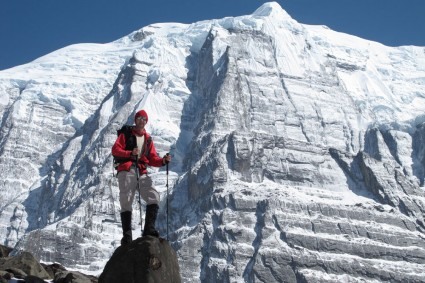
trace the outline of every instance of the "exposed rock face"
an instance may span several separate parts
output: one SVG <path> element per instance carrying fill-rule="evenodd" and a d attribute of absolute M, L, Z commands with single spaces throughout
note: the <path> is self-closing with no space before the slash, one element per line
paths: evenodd
<path fill-rule="evenodd" d="M 236 278 L 249 282 L 320 282 L 324 280 L 331 282 L 372 280 L 401 282 L 406 281 L 423 282 L 425 257 L 423 167 L 423 146 L 416 139 L 423 137 L 420 111 L 417 120 L 401 121 L 395 117 L 403 115 L 376 100 L 361 100 L 363 90 L 350 89 L 353 73 L 367 71 L 366 62 L 374 52 L 360 54 L 350 65 L 340 63 L 343 58 L 339 55 L 322 57 L 322 71 L 314 70 L 314 65 L 307 64 L 323 43 L 313 36 L 304 42 L 292 38 L 306 33 L 301 26 L 291 24 L 292 30 L 280 33 L 278 24 L 265 21 L 264 26 L 274 26 L 281 37 L 274 37 L 266 31 L 254 33 L 243 30 L 212 30 L 200 53 L 196 87 L 199 122 L 194 129 L 195 134 L 188 155 L 188 173 L 175 188 L 173 205 L 179 211 L 178 203 L 190 203 L 185 211 L 196 212 L 197 218 L 189 214 L 176 213 L 174 219 L 178 249 L 182 263 L 183 281 L 200 275 L 199 282 L 231 282 Z M 284 41 L 288 40 L 294 46 L 308 42 L 310 47 L 300 48 L 297 62 L 292 62 Z M 380 82 L 393 89 L 392 93 L 384 92 L 398 100 L 404 91 L 387 80 L 384 74 Z M 191 228 L 177 229 L 189 221 L 194 224 Z M 365 121 L 376 121 L 376 125 L 362 126 Z M 421 83 L 418 87 L 423 101 L 424 87 Z M 374 105 L 365 112 L 362 103 Z M 400 105 L 410 108 L 409 102 L 403 101 Z M 252 52 L 247 52 L 247 46 L 255 46 Z M 221 57 L 217 64 L 213 57 Z M 391 64 L 382 68 L 393 68 Z M 386 123 L 394 119 L 395 123 Z"/>
<path fill-rule="evenodd" d="M 164 239 L 148 236 L 134 240 L 128 245 L 118 247 L 108 262 L 99 278 L 99 283 L 104 283 L 125 282 L 129 283 L 144 282 L 160 283 L 164 282 L 171 283 L 180 283 L 181 281 L 179 266 L 176 253 Z"/>
<path fill-rule="evenodd" d="M 300 25 L 275 3 L 267 3 L 250 16 L 209 21 L 186 25 L 172 23 L 148 26 L 98 51 L 88 61 L 80 62 L 68 72 L 69 60 L 83 58 L 77 45 L 55 65 L 59 82 L 52 84 L 44 79 L 50 74 L 46 63 L 27 66 L 20 72 L 4 74 L 0 86 L 2 97 L 8 97 L 7 103 L 1 104 L 0 177 L 2 181 L 0 234 L 9 246 L 19 243 L 14 249 L 32 251 L 45 261 L 60 262 L 66 266 L 94 271 L 101 270 L 117 246 L 120 236 L 118 192 L 116 180 L 112 175 L 110 149 L 122 124 L 132 123 L 134 112 L 143 107 L 149 114 L 148 128 L 160 153 L 171 151 L 169 212 L 167 216 L 164 170 L 150 172 L 163 197 L 158 224 L 162 236 L 169 232 L 170 242 L 177 253 L 183 282 L 362 282 L 367 281 L 422 282 L 425 277 L 424 215 L 425 137 L 425 55 L 423 47 L 404 47 L 392 48 L 333 31 L 325 27 Z M 133 221 L 134 235 L 141 221 L 138 208 L 135 204 Z M 27 77 L 35 67 L 44 75 L 36 78 Z M 87 79 L 79 71 L 92 73 Z M 85 94 L 95 92 L 97 97 Z"/>

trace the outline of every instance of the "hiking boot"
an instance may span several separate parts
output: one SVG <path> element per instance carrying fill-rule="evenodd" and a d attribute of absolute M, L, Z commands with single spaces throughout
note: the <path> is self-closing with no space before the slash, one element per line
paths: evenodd
<path fill-rule="evenodd" d="M 121 239 L 121 243 L 122 247 L 124 245 L 130 244 L 132 241 L 132 232 L 130 231 L 128 231 L 123 234 L 123 238 Z"/>
<path fill-rule="evenodd" d="M 121 245 L 126 245 L 130 243 L 131 243 L 132 239 L 131 219 L 131 211 L 126 211 L 121 213 L 121 220 L 123 233 L 123 237 L 121 240 Z"/>
<path fill-rule="evenodd" d="M 155 228 L 155 222 L 157 217 L 159 206 L 156 204 L 151 204 L 146 206 L 146 212 L 145 223 L 143 233 L 142 237 L 143 236 L 150 236 L 159 237 L 159 233 Z"/>

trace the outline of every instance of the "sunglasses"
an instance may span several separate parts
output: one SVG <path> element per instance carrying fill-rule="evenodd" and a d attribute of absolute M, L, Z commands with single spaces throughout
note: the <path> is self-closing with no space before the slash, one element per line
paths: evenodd
<path fill-rule="evenodd" d="M 141 120 L 145 122 L 148 120 L 144 117 L 140 116 L 135 119 L 139 121 Z"/>

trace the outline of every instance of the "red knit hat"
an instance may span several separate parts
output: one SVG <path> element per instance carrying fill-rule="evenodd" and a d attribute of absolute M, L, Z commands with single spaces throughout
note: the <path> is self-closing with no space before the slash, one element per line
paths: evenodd
<path fill-rule="evenodd" d="M 146 120 L 146 124 L 148 120 L 148 116 L 146 112 L 147 111 L 141 110 L 137 112 L 135 116 L 135 120 L 138 119 L 136 118 L 141 116 L 145 118 Z"/>

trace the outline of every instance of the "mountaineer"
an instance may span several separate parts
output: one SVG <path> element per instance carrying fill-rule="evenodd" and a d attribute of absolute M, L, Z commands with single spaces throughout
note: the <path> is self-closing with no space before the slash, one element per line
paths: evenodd
<path fill-rule="evenodd" d="M 132 219 L 132 205 L 136 191 L 139 190 L 139 195 L 146 203 L 146 210 L 145 223 L 142 236 L 149 236 L 159 237 L 159 234 L 155 227 L 155 223 L 157 216 L 159 207 L 160 195 L 153 185 L 152 180 L 147 171 L 148 166 L 160 167 L 168 164 L 171 160 L 171 156 L 168 154 L 161 158 L 157 153 L 152 139 L 145 129 L 148 119 L 147 111 L 141 110 L 135 114 L 135 126 L 124 125 L 118 132 L 119 134 L 112 148 L 112 154 L 115 160 L 116 165 L 119 188 L 119 195 L 121 210 L 121 220 L 123 232 L 123 237 L 121 241 L 121 245 L 129 244 L 132 240 L 131 217 Z"/>

